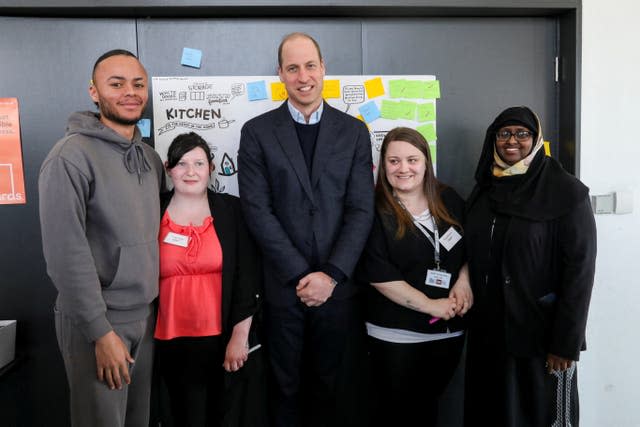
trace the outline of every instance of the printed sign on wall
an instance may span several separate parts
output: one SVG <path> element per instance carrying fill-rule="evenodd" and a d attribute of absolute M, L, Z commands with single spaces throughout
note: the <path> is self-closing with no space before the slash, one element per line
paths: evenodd
<path fill-rule="evenodd" d="M 17 98 L 0 98 L 0 204 L 25 204 L 26 202 L 21 144 L 18 101 Z"/>
<path fill-rule="evenodd" d="M 286 89 L 276 76 L 244 76 L 204 77 L 191 76 L 187 77 L 152 77 L 154 114 L 153 129 L 156 149 L 164 161 L 169 144 L 177 135 L 193 131 L 199 133 L 210 145 L 215 157 L 215 168 L 214 187 L 218 191 L 237 195 L 237 155 L 241 129 L 244 123 L 254 117 L 279 106 L 287 97 Z M 423 134 L 429 143 L 435 167 L 436 159 L 436 99 L 440 98 L 440 85 L 433 75 L 413 75 L 409 76 L 325 76 L 323 96 L 328 104 L 365 122 L 370 131 L 374 164 L 377 165 L 381 143 L 386 133 L 394 127 L 403 126 L 414 128 Z"/>

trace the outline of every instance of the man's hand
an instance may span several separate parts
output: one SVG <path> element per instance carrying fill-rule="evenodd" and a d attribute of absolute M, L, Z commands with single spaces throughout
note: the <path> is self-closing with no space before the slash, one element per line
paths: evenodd
<path fill-rule="evenodd" d="M 297 295 L 303 303 L 310 307 L 319 306 L 326 302 L 330 298 L 335 287 L 333 283 L 332 278 L 323 272 L 313 272 L 308 274 L 301 279 L 296 287 L 296 293 Z"/>
<path fill-rule="evenodd" d="M 129 353 L 128 349 L 118 335 L 112 330 L 100 338 L 95 343 L 95 347 L 97 371 L 98 380 L 106 382 L 110 389 L 122 389 L 122 379 L 127 384 L 131 383 L 128 366 L 128 363 L 134 363 L 134 360 Z"/>

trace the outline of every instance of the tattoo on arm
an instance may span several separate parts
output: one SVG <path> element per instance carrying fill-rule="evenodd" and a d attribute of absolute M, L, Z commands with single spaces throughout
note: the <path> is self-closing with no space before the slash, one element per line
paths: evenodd
<path fill-rule="evenodd" d="M 412 301 L 410 299 L 406 299 L 408 300 L 405 300 L 405 305 L 406 307 L 414 310 L 418 310 L 418 307 L 414 305 Z"/>

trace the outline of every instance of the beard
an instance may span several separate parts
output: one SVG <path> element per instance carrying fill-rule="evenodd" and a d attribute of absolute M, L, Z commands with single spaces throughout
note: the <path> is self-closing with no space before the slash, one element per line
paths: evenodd
<path fill-rule="evenodd" d="M 101 115 L 107 119 L 115 123 L 128 126 L 135 125 L 141 119 L 146 108 L 146 104 L 142 109 L 140 113 L 137 117 L 132 119 L 124 117 L 118 114 L 115 109 L 111 108 L 111 104 L 103 99 L 102 97 L 99 97 L 98 106 Z"/>

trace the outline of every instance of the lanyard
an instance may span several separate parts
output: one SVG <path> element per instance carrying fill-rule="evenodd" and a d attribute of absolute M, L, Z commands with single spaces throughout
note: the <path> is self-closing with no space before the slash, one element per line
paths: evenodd
<path fill-rule="evenodd" d="M 425 236 L 434 247 L 434 258 L 437 270 L 440 270 L 440 253 L 439 234 L 438 230 L 437 225 L 432 215 L 431 218 L 434 229 L 434 235 L 435 239 L 430 235 L 425 226 L 416 220 L 414 220 L 414 223 L 418 228 Z"/>

